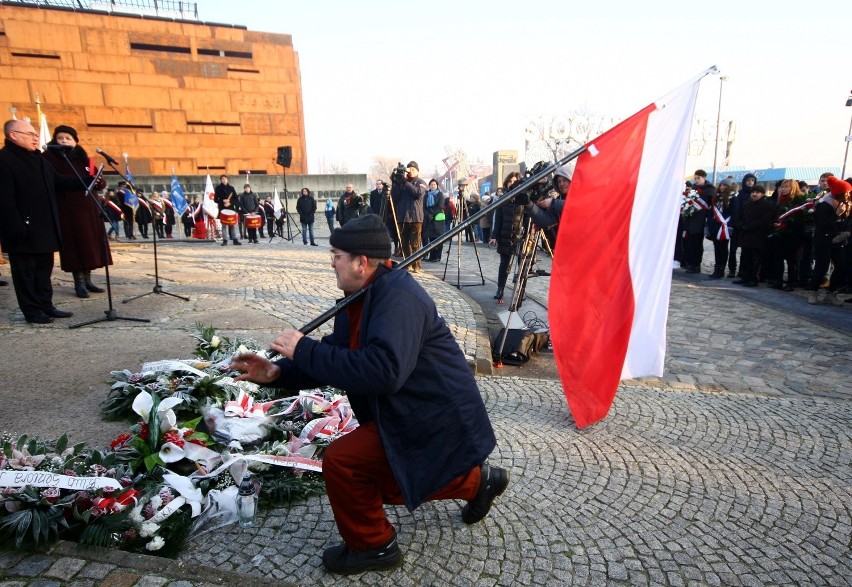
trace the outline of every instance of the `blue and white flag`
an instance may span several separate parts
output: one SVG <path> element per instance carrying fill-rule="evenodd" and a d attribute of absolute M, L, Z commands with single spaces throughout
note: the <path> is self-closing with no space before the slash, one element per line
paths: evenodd
<path fill-rule="evenodd" d="M 171 193 L 171 200 L 175 208 L 178 215 L 182 215 L 188 206 L 186 196 L 175 175 L 173 174 L 171 182 L 170 195 Z"/>
<path fill-rule="evenodd" d="M 139 203 L 138 199 L 132 187 L 133 182 L 133 178 L 126 155 L 125 156 L 125 176 L 127 180 L 127 185 L 124 191 L 124 203 L 135 211 L 138 209 Z"/>

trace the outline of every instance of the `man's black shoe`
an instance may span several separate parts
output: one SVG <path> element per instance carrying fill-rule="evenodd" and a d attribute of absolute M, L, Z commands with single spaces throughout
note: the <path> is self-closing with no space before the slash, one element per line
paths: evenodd
<path fill-rule="evenodd" d="M 733 284 L 742 285 L 748 282 L 744 279 L 738 279 L 732 282 Z"/>
<path fill-rule="evenodd" d="M 8 281 L 0 279 L 0 286 L 6 286 L 8 285 Z"/>
<path fill-rule="evenodd" d="M 224 241 L 221 246 L 227 246 L 228 242 L 227 244 L 227 241 Z"/>
<path fill-rule="evenodd" d="M 747 281 L 742 284 L 745 287 L 758 287 L 758 282 L 753 280 L 751 281 Z"/>
<path fill-rule="evenodd" d="M 232 243 L 235 245 L 239 245 L 243 244 L 238 240 L 236 240 Z"/>
<path fill-rule="evenodd" d="M 398 545 L 395 530 L 392 539 L 386 544 L 379 548 L 360 551 L 351 550 L 345 543 L 326 549 L 323 554 L 323 563 L 328 572 L 345 575 L 357 574 L 372 570 L 383 570 L 397 567 L 402 561 L 402 553 Z"/>
<path fill-rule="evenodd" d="M 45 310 L 45 314 L 53 318 L 67 318 L 73 316 L 73 312 L 63 311 L 58 309 L 54 307 Z"/>
<path fill-rule="evenodd" d="M 478 522 L 487 515 L 495 498 L 504 492 L 509 482 L 509 473 L 503 469 L 483 464 L 481 468 L 481 478 L 480 485 L 475 498 L 467 503 L 462 510 L 462 519 L 465 524 L 472 524 Z"/>
<path fill-rule="evenodd" d="M 42 313 L 37 314 L 32 317 L 26 318 L 26 321 L 30 323 L 41 324 L 46 324 L 51 323 L 55 320 L 53 318 L 42 312 Z"/>

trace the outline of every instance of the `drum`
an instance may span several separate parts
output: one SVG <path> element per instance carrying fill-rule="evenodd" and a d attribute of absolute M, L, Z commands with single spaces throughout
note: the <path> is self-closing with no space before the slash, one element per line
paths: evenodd
<path fill-rule="evenodd" d="M 246 228 L 255 229 L 259 229 L 262 225 L 262 217 L 257 214 L 247 214 L 245 217 L 245 224 Z"/>
<path fill-rule="evenodd" d="M 238 214 L 233 210 L 226 209 L 222 209 L 219 213 L 219 218 L 222 225 L 229 226 L 233 226 L 237 225 L 238 221 Z"/>

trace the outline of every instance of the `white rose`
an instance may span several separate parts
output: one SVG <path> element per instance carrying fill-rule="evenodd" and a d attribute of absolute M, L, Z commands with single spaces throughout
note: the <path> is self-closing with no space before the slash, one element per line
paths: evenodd
<path fill-rule="evenodd" d="M 218 348 L 220 346 L 221 342 L 220 338 L 219 337 L 214 335 L 211 339 L 210 341 L 210 345 L 214 348 Z"/>
<path fill-rule="evenodd" d="M 162 548 L 165 544 L 165 540 L 160 536 L 156 536 L 147 544 L 146 544 L 145 548 L 150 551 L 156 551 Z"/>

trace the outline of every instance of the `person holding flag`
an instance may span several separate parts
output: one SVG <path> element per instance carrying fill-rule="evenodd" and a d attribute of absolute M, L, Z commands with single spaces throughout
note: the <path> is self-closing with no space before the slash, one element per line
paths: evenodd
<path fill-rule="evenodd" d="M 126 239 L 131 240 L 135 240 L 134 229 L 134 219 L 136 210 L 139 204 L 138 199 L 130 186 L 128 186 L 126 181 L 120 181 L 117 185 L 116 193 L 122 209 L 124 234 Z"/>
<path fill-rule="evenodd" d="M 219 234 L 216 221 L 219 213 L 219 207 L 215 200 L 215 190 L 213 186 L 211 177 L 208 172 L 206 179 L 204 200 L 203 201 L 203 211 L 207 218 L 206 221 L 207 226 L 206 231 L 207 238 L 214 240 L 218 238 Z"/>
<path fill-rule="evenodd" d="M 275 237 L 275 225 L 276 213 L 274 204 L 271 196 L 267 196 L 262 207 L 265 215 L 267 228 L 270 240 Z"/>
<path fill-rule="evenodd" d="M 173 170 L 172 179 L 170 189 L 170 198 L 165 198 L 167 201 L 167 205 L 172 206 L 172 213 L 173 219 L 177 216 L 183 218 L 184 214 L 189 208 L 186 196 Z M 166 229 L 169 236 L 171 233 L 170 229 Z M 189 237 L 189 233 L 185 236 Z"/>
<path fill-rule="evenodd" d="M 173 239 L 173 228 L 176 223 L 176 213 L 174 204 L 172 203 L 170 193 L 165 190 L 161 192 L 161 201 L 163 205 L 163 217 L 161 221 L 164 228 L 165 238 L 169 239 Z"/>

